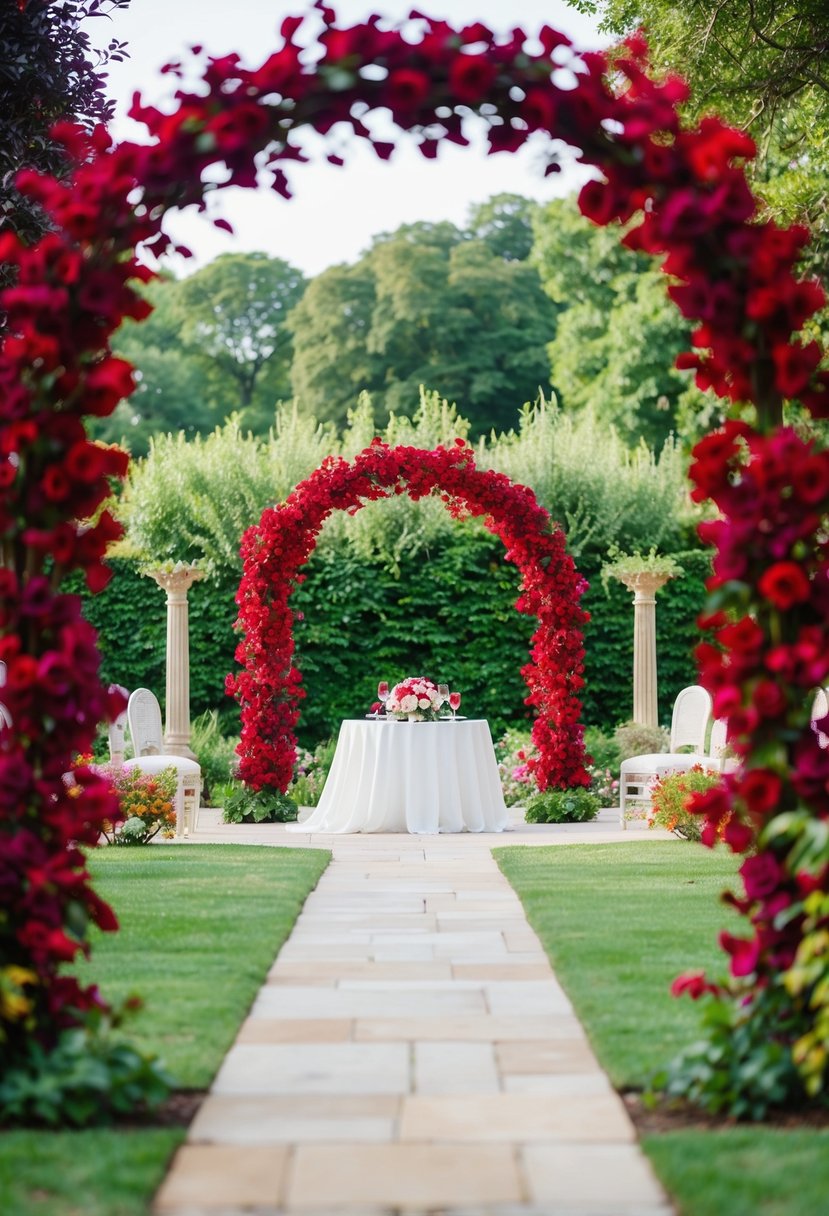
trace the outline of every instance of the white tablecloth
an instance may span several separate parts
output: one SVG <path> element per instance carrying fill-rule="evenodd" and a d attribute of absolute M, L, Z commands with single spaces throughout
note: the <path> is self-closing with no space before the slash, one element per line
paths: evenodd
<path fill-rule="evenodd" d="M 488 723 L 482 720 L 415 723 L 386 720 L 343 721 L 332 765 L 319 803 L 307 820 L 291 827 L 294 831 L 329 833 L 381 832 L 434 834 L 463 832 L 501 832 L 509 825 Z"/>

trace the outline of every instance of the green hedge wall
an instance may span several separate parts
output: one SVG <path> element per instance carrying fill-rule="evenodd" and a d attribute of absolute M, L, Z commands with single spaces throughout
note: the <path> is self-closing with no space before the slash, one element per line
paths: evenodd
<path fill-rule="evenodd" d="M 297 651 L 307 693 L 300 728 L 300 742 L 309 745 L 336 731 L 342 718 L 365 713 L 375 697 L 377 679 L 395 680 L 418 672 L 440 677 L 464 691 L 464 711 L 489 718 L 494 733 L 527 718 L 520 668 L 526 661 L 534 620 L 514 612 L 518 572 L 504 560 L 501 542 L 477 530 L 458 527 L 456 539 L 436 552 L 403 560 L 397 573 L 343 551 L 318 550 L 306 567 L 307 578 L 293 597 L 294 608 L 305 617 L 296 626 Z M 114 560 L 114 578 L 102 595 L 85 598 L 86 615 L 99 631 L 105 679 L 129 687 L 150 686 L 163 701 L 166 594 L 126 560 Z M 586 631 L 585 722 L 607 728 L 632 716 L 632 593 L 613 581 L 605 594 L 598 569 L 581 568 L 591 585 L 583 603 L 593 617 Z M 227 732 L 234 733 L 238 720 L 234 703 L 224 696 L 224 676 L 233 666 L 236 575 L 227 573 L 197 582 L 189 592 L 192 714 L 219 707 Z M 661 718 L 667 722 L 676 692 L 695 677 L 691 651 L 698 637 L 694 621 L 702 606 L 708 555 L 694 551 L 676 555 L 686 570 L 686 577 L 670 582 L 657 596 L 657 636 Z"/>

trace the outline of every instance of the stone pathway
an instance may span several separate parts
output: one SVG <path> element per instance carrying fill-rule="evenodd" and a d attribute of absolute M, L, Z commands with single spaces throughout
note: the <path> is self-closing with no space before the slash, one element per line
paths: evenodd
<path fill-rule="evenodd" d="M 518 900 L 490 855 L 493 845 L 526 843 L 526 829 L 504 837 L 315 837 L 313 844 L 333 848 L 334 859 L 307 903 L 219 1072 L 155 1201 L 157 1216 L 397 1216 L 668 1216 L 673 1211 L 640 1150 L 624 1108 L 598 1064 Z M 606 823 L 582 826 L 578 839 L 624 838 Z M 530 832 L 531 843 L 552 843 L 549 829 Z M 309 841 L 283 831 L 279 843 L 297 846 Z M 200 823 L 197 840 L 213 838 L 210 823 Z"/>

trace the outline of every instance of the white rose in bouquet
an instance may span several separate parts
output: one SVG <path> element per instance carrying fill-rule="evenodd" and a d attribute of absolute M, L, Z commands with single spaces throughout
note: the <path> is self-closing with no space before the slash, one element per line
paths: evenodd
<path fill-rule="evenodd" d="M 439 716 L 443 700 L 435 683 L 424 677 L 410 677 L 391 688 L 385 707 L 387 715 L 396 718 L 413 717 L 417 720 L 435 721 Z"/>

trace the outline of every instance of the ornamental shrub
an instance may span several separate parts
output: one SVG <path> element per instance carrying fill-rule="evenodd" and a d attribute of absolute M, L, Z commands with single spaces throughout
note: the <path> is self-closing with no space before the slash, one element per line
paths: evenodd
<path fill-rule="evenodd" d="M 595 726 L 588 726 L 585 730 L 584 742 L 586 750 L 592 758 L 593 766 L 602 770 L 608 769 L 617 770 L 621 759 L 619 747 L 614 736 Z"/>
<path fill-rule="evenodd" d="M 214 709 L 205 711 L 192 721 L 190 746 L 200 766 L 203 785 L 202 792 L 202 804 L 207 806 L 212 805 L 213 792 L 216 787 L 231 780 L 235 769 L 235 749 L 238 739 L 224 735 L 221 730 L 218 710 Z"/>
<path fill-rule="evenodd" d="M 665 444 L 658 456 L 642 441 L 632 452 L 613 428 L 590 409 L 579 413 L 564 412 L 541 397 L 535 404 L 523 406 L 516 431 L 477 445 L 480 464 L 495 469 L 530 487 L 566 532 L 569 550 L 578 562 L 591 555 L 604 556 L 613 544 L 625 549 L 649 548 L 654 545 L 667 552 L 683 547 L 696 514 L 688 496 L 684 455 L 672 439 Z"/>
<path fill-rule="evenodd" d="M 135 1118 L 158 1107 L 173 1087 L 174 1081 L 156 1056 L 139 1052 L 118 1032 L 125 1018 L 138 1005 L 134 997 L 118 1009 L 91 1009 L 84 1014 L 79 1025 L 62 1031 L 52 1049 L 47 1051 L 36 1038 L 30 1037 L 13 1065 L 0 1075 L 0 1126 L 38 1125 L 84 1127 L 110 1122 L 119 1117 Z"/>
<path fill-rule="evenodd" d="M 614 741 L 617 747 L 620 761 L 636 756 L 657 753 L 667 752 L 670 741 L 669 733 L 664 727 L 658 726 L 654 727 L 629 721 L 619 725 L 614 732 Z"/>
<path fill-rule="evenodd" d="M 529 730 L 512 728 L 506 731 L 495 744 L 495 752 L 498 765 L 504 799 L 507 806 L 522 804 L 535 789 L 528 761 L 534 756 L 535 750 Z"/>
<path fill-rule="evenodd" d="M 620 755 L 618 745 L 613 737 L 595 727 L 587 727 L 585 731 L 585 746 L 588 754 L 592 759 L 587 768 L 591 778 L 591 790 L 598 798 L 600 806 L 605 807 L 617 806 L 619 801 L 619 775 Z"/>
<path fill-rule="evenodd" d="M 563 790 L 548 790 L 532 794 L 525 802 L 525 822 L 530 823 L 549 823 L 586 822 L 595 819 L 600 808 L 599 798 L 592 791 L 582 788 L 571 788 Z"/>
<path fill-rule="evenodd" d="M 505 561 L 502 544 L 474 523 L 451 521 L 450 533 L 438 544 L 427 538 L 419 553 L 399 552 L 394 569 L 382 557 L 362 557 L 344 540 L 320 545 L 305 567 L 306 580 L 292 598 L 305 619 L 297 623 L 295 635 L 307 696 L 302 708 L 298 738 L 307 747 L 335 732 L 343 718 L 360 713 L 376 698 L 376 681 L 383 675 L 393 680 L 412 670 L 438 671 L 447 668 L 447 655 L 466 703 L 490 722 L 494 737 L 529 720 L 519 668 L 526 660 L 531 622 L 516 612 L 517 574 Z M 145 686 L 164 691 L 165 596 L 155 584 L 141 574 L 135 558 L 112 558 L 114 577 L 102 594 L 84 597 L 84 611 L 99 633 L 104 681 L 132 688 Z M 585 626 L 584 720 L 609 730 L 630 713 L 633 628 L 632 596 L 619 584 L 611 582 L 605 595 L 599 574 L 601 564 L 584 561 L 578 567 L 590 584 L 582 602 L 593 617 Z M 216 568 L 189 593 L 191 704 L 194 716 L 216 709 L 222 735 L 239 734 L 237 706 L 223 693 L 224 674 L 233 668 L 236 573 Z M 657 610 L 660 704 L 667 715 L 677 692 L 696 678 L 692 650 L 700 635 L 694 619 L 702 608 L 708 555 L 701 551 L 684 551 L 678 556 L 689 574 L 660 590 Z M 417 529 L 422 503 L 410 504 L 412 530 Z M 413 614 L 411 591 L 416 584 L 421 598 Z"/>
<path fill-rule="evenodd" d="M 292 797 L 273 787 L 265 788 L 257 791 L 239 782 L 231 782 L 224 791 L 223 823 L 234 823 L 292 822 L 296 820 L 298 808 L 296 803 Z"/>
<path fill-rule="evenodd" d="M 336 746 L 336 740 L 332 738 L 321 741 L 313 752 L 302 748 L 298 749 L 293 778 L 287 792 L 298 807 L 315 807 L 318 803 L 330 769 Z"/>
<path fill-rule="evenodd" d="M 706 792 L 721 783 L 720 773 L 705 769 L 700 765 L 695 765 L 691 770 L 667 774 L 656 781 L 651 790 L 651 804 L 647 814 L 648 827 L 660 827 L 688 840 L 699 841 L 703 822 L 701 817 L 692 813 L 688 806 L 692 794 Z"/>
<path fill-rule="evenodd" d="M 804 1009 L 795 1012 L 781 985 L 774 985 L 749 995 L 749 985 L 741 985 L 743 1000 L 728 999 L 725 993 L 699 979 L 707 994 L 701 1018 L 705 1036 L 687 1047 L 661 1072 L 652 1078 L 651 1086 L 670 1098 L 682 1098 L 712 1114 L 748 1121 L 763 1121 L 772 1111 L 787 1107 L 803 1107 L 811 1102 L 803 1078 L 798 1072 L 789 1044 L 806 1032 L 810 1020 Z M 690 988 L 691 996 L 703 994 Z M 675 982 L 674 993 L 681 991 Z"/>
<path fill-rule="evenodd" d="M 243 532 L 258 519 L 265 507 L 286 497 L 294 485 L 312 472 L 324 457 L 337 450 L 336 434 L 289 407 L 281 407 L 276 414 L 275 428 L 268 440 L 241 433 L 238 422 L 233 418 L 206 437 L 189 438 L 183 433 L 154 436 L 147 459 L 132 463 L 119 512 L 126 519 L 129 546 L 149 562 L 198 560 L 205 569 L 231 569 L 240 573 L 239 542 Z"/>
<path fill-rule="evenodd" d="M 130 550 L 151 562 L 170 560 L 198 561 L 206 569 L 241 571 L 239 543 L 245 529 L 258 521 L 265 507 L 281 501 L 330 454 L 351 459 L 377 435 L 390 445 L 430 449 L 469 435 L 469 422 L 436 393 L 423 391 L 413 419 L 393 417 L 383 429 L 377 427 L 370 399 L 362 394 L 342 435 L 284 404 L 277 407 L 274 431 L 266 438 L 243 435 L 233 419 L 206 437 L 156 435 L 147 458 L 133 463 L 118 513 L 126 525 Z M 578 562 L 603 560 L 609 547 L 678 549 L 687 543 L 696 514 L 688 497 L 684 462 L 679 449 L 670 442 L 657 456 L 642 443 L 632 454 L 615 432 L 590 412 L 573 417 L 542 399 L 519 412 L 518 431 L 479 441 L 475 455 L 479 467 L 506 473 L 512 481 L 529 486 L 567 535 L 569 551 Z M 370 563 L 379 561 L 394 571 L 404 556 L 429 551 L 447 542 L 456 525 L 436 497 L 413 504 L 405 497 L 366 507 L 353 517 L 338 513 L 325 525 L 319 546 L 347 547 Z"/>

